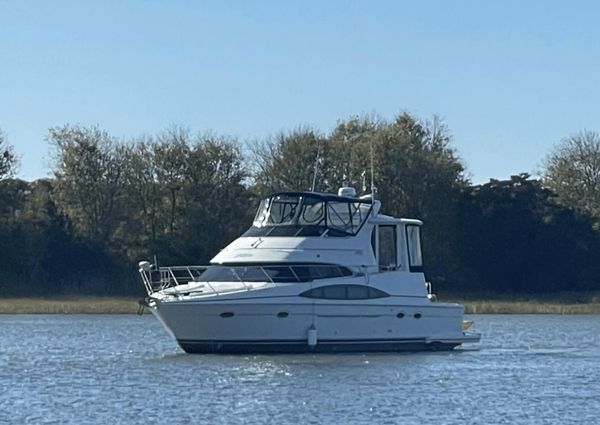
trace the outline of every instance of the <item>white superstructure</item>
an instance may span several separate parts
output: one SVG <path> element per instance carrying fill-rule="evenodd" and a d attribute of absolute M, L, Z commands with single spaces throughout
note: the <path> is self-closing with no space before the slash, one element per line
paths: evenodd
<path fill-rule="evenodd" d="M 356 199 L 354 189 L 344 187 L 339 195 L 309 192 L 287 192 L 274 194 L 261 202 L 252 227 L 213 258 L 210 266 L 156 267 L 147 262 L 140 262 L 140 270 L 148 295 L 145 303 L 161 321 L 185 351 L 191 353 L 228 352 L 328 352 L 451 349 L 462 343 L 479 341 L 480 335 L 464 333 L 463 306 L 436 302 L 424 277 L 420 241 L 420 220 L 395 218 L 379 214 L 380 203 L 369 196 Z"/>

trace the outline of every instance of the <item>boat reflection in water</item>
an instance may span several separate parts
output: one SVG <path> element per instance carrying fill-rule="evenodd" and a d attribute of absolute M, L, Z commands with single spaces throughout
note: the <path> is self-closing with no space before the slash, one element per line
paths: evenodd
<path fill-rule="evenodd" d="M 209 266 L 157 267 L 146 261 L 140 262 L 140 271 L 148 296 L 144 302 L 174 337 L 183 350 L 189 353 L 361 352 L 380 351 L 449 350 L 463 343 L 479 342 L 480 335 L 465 332 L 471 323 L 463 320 L 463 305 L 437 302 L 424 275 L 420 241 L 420 221 L 379 214 L 380 202 L 369 195 L 358 198 L 353 188 L 341 188 L 338 195 L 312 192 L 285 192 L 273 194 L 262 201 L 251 228 L 214 257 Z"/>

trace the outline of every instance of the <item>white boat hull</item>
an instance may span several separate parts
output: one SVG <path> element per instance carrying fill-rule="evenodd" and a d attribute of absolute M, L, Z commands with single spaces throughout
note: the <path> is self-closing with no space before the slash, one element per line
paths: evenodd
<path fill-rule="evenodd" d="M 150 303 L 151 309 L 174 337 L 183 350 L 189 353 L 261 353 L 342 352 L 448 350 L 466 342 L 478 342 L 479 335 L 462 333 L 462 306 L 455 304 L 432 303 L 424 299 L 422 304 L 394 303 L 396 297 L 368 305 L 362 300 L 360 304 L 347 301 L 305 301 L 296 297 L 280 298 L 259 298 L 251 300 L 174 301 Z"/>

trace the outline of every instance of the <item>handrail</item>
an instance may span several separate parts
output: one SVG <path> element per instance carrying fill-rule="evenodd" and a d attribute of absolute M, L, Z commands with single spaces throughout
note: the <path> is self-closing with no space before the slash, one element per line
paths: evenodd
<path fill-rule="evenodd" d="M 149 296 L 158 291 L 192 282 L 201 282 L 206 284 L 215 294 L 220 294 L 211 283 L 220 281 L 200 280 L 201 276 L 209 267 L 229 267 L 232 273 L 245 290 L 251 290 L 253 286 L 247 284 L 259 282 L 254 280 L 249 281 L 244 279 L 238 272 L 240 267 L 251 268 L 255 268 L 261 271 L 265 278 L 264 282 L 272 284 L 277 283 L 265 268 L 287 268 L 289 272 L 289 276 L 293 276 L 294 280 L 286 283 L 298 283 L 306 281 L 301 278 L 294 268 L 308 267 L 315 268 L 328 268 L 335 267 L 339 273 L 337 276 L 331 276 L 331 278 L 350 276 L 344 274 L 342 267 L 348 268 L 352 272 L 352 276 L 365 276 L 366 285 L 369 283 L 368 272 L 368 266 L 363 265 L 353 266 L 344 265 L 312 264 L 271 265 L 267 266 L 260 265 L 236 266 L 189 265 L 187 266 L 163 266 L 157 267 L 145 261 L 139 264 L 139 270 L 145 289 Z M 153 278 L 158 274 L 158 279 Z M 195 292 L 193 289 L 189 292 Z"/>

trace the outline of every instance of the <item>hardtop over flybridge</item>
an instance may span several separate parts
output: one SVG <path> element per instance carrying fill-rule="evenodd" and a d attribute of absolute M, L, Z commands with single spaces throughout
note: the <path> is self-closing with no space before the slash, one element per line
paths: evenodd
<path fill-rule="evenodd" d="M 281 192 L 262 199 L 251 228 L 216 255 L 208 266 L 157 267 L 146 261 L 140 262 L 140 271 L 148 296 L 144 302 L 175 338 L 182 349 L 189 353 L 334 352 L 428 350 L 451 349 L 463 343 L 478 342 L 481 335 L 465 331 L 472 323 L 463 319 L 463 307 L 458 304 L 436 302 L 423 272 L 420 238 L 421 221 L 378 214 L 381 203 L 370 195 L 357 198 L 353 188 L 341 188 L 338 194 L 307 192 Z"/>

